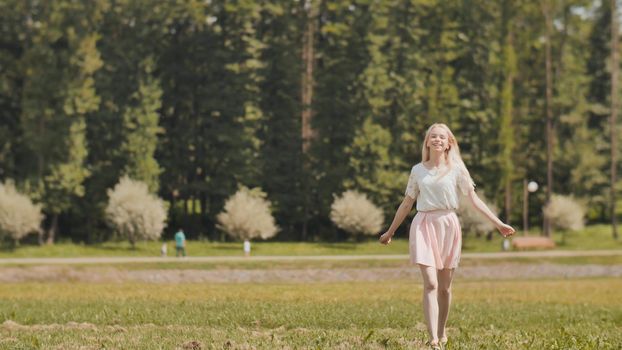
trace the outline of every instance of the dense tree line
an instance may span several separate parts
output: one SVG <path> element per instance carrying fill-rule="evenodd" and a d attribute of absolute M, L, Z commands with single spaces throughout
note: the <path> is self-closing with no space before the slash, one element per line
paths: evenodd
<path fill-rule="evenodd" d="M 611 2 L 580 0 L 355 0 L 173 0 L 169 1 L 141 0 L 0 0 L 0 180 L 13 179 L 19 188 L 44 206 L 46 239 L 52 241 L 58 236 L 92 243 L 111 238 L 103 217 L 109 190 L 125 175 L 144 182 L 169 204 L 169 233 L 183 225 L 190 238 L 221 239 L 214 223 L 225 202 L 240 186 L 260 187 L 269 195 L 282 240 L 340 239 L 340 234 L 330 221 L 330 208 L 335 196 L 353 188 L 364 193 L 390 217 L 402 197 L 410 167 L 419 161 L 424 130 L 433 122 L 446 122 L 458 137 L 464 158 L 481 193 L 504 209 L 501 215 L 513 225 L 521 222 L 523 179 L 536 180 L 544 189 L 530 196 L 533 226 L 540 224 L 547 193 L 573 194 L 585 202 L 590 222 L 611 220 L 610 172 L 611 96 Z M 547 141 L 551 141 L 552 184 L 547 183 Z"/>

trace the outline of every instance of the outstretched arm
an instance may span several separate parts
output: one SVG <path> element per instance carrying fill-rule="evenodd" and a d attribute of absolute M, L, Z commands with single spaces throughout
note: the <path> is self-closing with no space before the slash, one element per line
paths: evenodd
<path fill-rule="evenodd" d="M 380 243 L 385 244 L 390 243 L 392 237 L 397 229 L 401 224 L 406 217 L 410 212 L 417 198 L 412 198 L 409 196 L 407 194 L 397 210 L 392 223 L 389 228 L 379 239 Z"/>
<path fill-rule="evenodd" d="M 515 233 L 515 229 L 508 225 L 504 223 L 493 213 L 483 201 L 479 198 L 474 190 L 470 190 L 468 195 L 470 200 L 474 207 L 491 221 L 504 237 L 508 237 Z"/>

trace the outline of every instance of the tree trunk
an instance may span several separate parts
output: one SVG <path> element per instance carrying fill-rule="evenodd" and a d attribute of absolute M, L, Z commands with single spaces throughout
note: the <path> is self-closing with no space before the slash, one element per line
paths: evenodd
<path fill-rule="evenodd" d="M 207 204 L 207 198 L 206 194 L 204 190 L 203 190 L 199 192 L 200 210 L 200 221 L 199 219 L 201 236 L 203 237 L 203 235 L 206 239 L 210 239 L 209 238 L 208 228 L 207 221 L 208 223 L 206 206 Z"/>
<path fill-rule="evenodd" d="M 316 27 L 316 20 L 318 8 L 317 1 L 313 0 L 306 0 L 305 6 L 306 12 L 306 26 L 303 38 L 303 47 L 302 51 L 303 71 L 301 83 L 301 93 L 302 111 L 301 115 L 302 121 L 302 148 L 303 154 L 307 154 L 313 134 L 311 126 L 312 112 L 313 89 L 314 81 L 313 77 L 314 61 L 314 42 Z"/>
<path fill-rule="evenodd" d="M 511 212 L 512 208 L 511 206 L 512 186 L 510 179 L 506 180 L 505 189 L 505 219 L 507 224 L 510 224 L 511 220 Z"/>
<path fill-rule="evenodd" d="M 177 219 L 174 213 L 175 213 L 175 208 L 177 199 L 175 194 L 171 194 L 171 204 L 169 208 L 169 214 L 168 212 L 169 220 L 170 220 L 168 224 L 169 228 L 176 229 L 177 226 L 179 226 Z"/>
<path fill-rule="evenodd" d="M 547 178 L 546 201 L 547 206 L 550 202 L 552 193 L 553 180 L 552 169 L 553 161 L 552 156 L 553 138 L 552 121 L 553 123 L 552 98 L 552 78 L 551 55 L 551 34 L 552 30 L 551 7 L 549 1 L 545 0 L 543 6 L 543 12 L 545 19 L 546 34 L 545 35 L 545 51 L 546 97 L 546 134 L 547 150 L 546 154 L 547 164 Z M 551 222 L 545 216 L 544 221 L 544 236 L 551 237 Z"/>
<path fill-rule="evenodd" d="M 512 12 L 511 1 L 507 0 L 503 2 L 502 22 L 503 20 L 502 34 L 500 39 L 500 43 L 503 49 L 502 53 L 504 78 L 501 89 L 501 120 L 500 141 L 502 149 L 501 153 L 502 177 L 504 196 L 505 220 L 509 225 L 511 221 L 512 203 L 512 183 L 515 172 L 513 162 L 514 135 L 513 120 L 513 82 L 516 69 L 516 59 L 513 47 L 513 33 L 511 21 Z"/>
<path fill-rule="evenodd" d="M 187 196 L 182 199 L 183 201 L 183 218 L 181 222 L 182 225 L 184 225 L 188 222 L 189 208 L 189 204 Z"/>
<path fill-rule="evenodd" d="M 307 153 L 313 137 L 313 131 L 311 127 L 311 122 L 313 114 L 312 108 L 314 79 L 313 77 L 314 61 L 314 46 L 316 27 L 316 22 L 319 1 L 313 0 L 306 0 L 305 5 L 306 15 L 306 25 L 303 37 L 302 59 L 303 63 L 303 72 L 301 82 L 301 102 L 302 106 L 301 121 L 302 128 L 301 132 L 302 140 L 302 162 L 304 179 L 302 179 L 303 187 L 302 191 L 303 195 L 303 221 L 301 238 L 303 241 L 307 239 L 308 235 L 309 201 L 309 177 L 307 176 L 309 167 Z"/>
<path fill-rule="evenodd" d="M 528 194 L 529 194 L 527 186 L 528 185 L 527 180 L 528 179 L 524 179 L 523 182 L 523 213 L 522 211 L 523 217 L 523 235 L 527 235 L 528 231 Z"/>
<path fill-rule="evenodd" d="M 610 182 L 611 186 L 610 190 L 612 233 L 614 239 L 618 240 L 616 209 L 616 186 L 617 176 L 616 172 L 617 162 L 617 122 L 616 124 L 618 105 L 618 89 L 619 63 L 618 40 L 618 24 L 616 0 L 610 0 L 611 8 L 611 110 L 609 124 L 610 122 L 611 152 L 611 166 L 610 171 L 611 177 Z"/>
<path fill-rule="evenodd" d="M 58 214 L 53 214 L 52 218 L 52 222 L 49 230 L 48 231 L 48 235 L 47 239 L 46 244 L 50 245 L 54 244 L 55 238 L 56 233 L 58 228 Z"/>

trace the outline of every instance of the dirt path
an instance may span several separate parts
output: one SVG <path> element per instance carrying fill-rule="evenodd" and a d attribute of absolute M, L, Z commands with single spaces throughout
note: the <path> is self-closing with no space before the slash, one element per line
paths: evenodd
<path fill-rule="evenodd" d="M 413 280 L 420 280 L 418 268 L 408 265 L 393 267 L 348 268 L 279 268 L 277 263 L 274 268 L 260 269 L 229 268 L 223 269 L 125 269 L 105 265 L 114 263 L 205 262 L 299 261 L 372 260 L 408 260 L 408 255 L 341 255 L 339 256 L 257 256 L 248 258 L 240 257 L 191 257 L 186 259 L 147 257 L 95 257 L 73 258 L 22 258 L 0 259 L 0 278 L 0 283 L 23 282 L 68 282 L 111 283 L 132 282 L 161 283 L 297 283 L 322 282 L 379 281 L 408 279 Z M 457 279 L 479 279 L 488 280 L 511 279 L 565 278 L 598 277 L 622 277 L 622 265 L 599 265 L 595 264 L 577 265 L 555 264 L 547 263 L 539 264 L 501 262 L 497 264 L 488 264 L 460 267 L 456 273 Z M 602 256 L 622 255 L 622 250 L 608 250 L 604 251 L 551 251 L 488 253 L 463 253 L 462 260 L 468 260 L 520 258 Z M 1 265 L 21 265 L 20 267 Z"/>
<path fill-rule="evenodd" d="M 418 268 L 410 266 L 387 268 L 337 268 L 281 269 L 277 268 L 265 269 L 218 269 L 212 270 L 190 269 L 165 269 L 131 270 L 108 267 L 82 267 L 50 265 L 46 266 L 10 267 L 0 268 L 0 283 L 23 282 L 77 282 L 100 283 L 143 282 L 148 283 L 294 283 L 372 281 L 401 280 L 420 280 Z M 503 263 L 498 265 L 467 266 L 459 268 L 455 274 L 458 279 L 498 280 L 507 279 L 577 278 L 588 277 L 622 277 L 622 265 L 592 265 L 529 264 Z"/>

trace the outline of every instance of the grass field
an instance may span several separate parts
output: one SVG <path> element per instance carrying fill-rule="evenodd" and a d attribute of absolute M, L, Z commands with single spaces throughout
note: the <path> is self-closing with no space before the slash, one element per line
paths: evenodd
<path fill-rule="evenodd" d="M 50 283 L 10 282 L 0 284 L 0 349 L 423 349 L 427 337 L 420 304 L 421 282 L 405 280 L 375 282 L 227 283 L 163 283 L 121 282 L 92 283 L 82 282 L 63 283 L 55 281 Z M 600 278 L 505 280 L 472 280 L 458 277 L 454 285 L 454 303 L 449 323 L 449 349 L 622 349 L 622 279 L 613 277 Z M 247 260 L 223 262 L 196 262 L 171 260 L 165 262 L 111 264 L 104 267 L 121 270 L 222 270 L 225 274 L 230 269 L 322 269 L 396 267 L 409 267 L 408 261 L 387 259 L 288 261 L 269 261 Z M 267 242 L 253 243 L 253 255 L 332 255 L 407 254 L 408 248 L 406 239 L 398 239 L 387 247 L 373 241 L 358 243 L 289 243 Z M 161 242 L 140 243 L 134 250 L 126 243 L 113 242 L 98 245 L 57 244 L 53 246 L 27 246 L 0 251 L 0 257 L 158 256 Z M 606 256 L 482 259 L 462 259 L 461 267 L 502 264 L 622 265 L 622 256 Z M 561 250 L 621 249 L 622 243 L 611 240 L 608 226 L 593 227 L 579 233 L 568 234 Z M 241 243 L 189 242 L 189 254 L 193 256 L 241 256 Z M 464 252 L 500 251 L 501 239 L 497 236 L 492 242 L 467 236 Z M 98 273 L 91 265 L 74 265 L 73 268 Z M 10 267 L 21 272 L 32 268 L 15 264 Z"/>
<path fill-rule="evenodd" d="M 615 241 L 612 237 L 610 225 L 593 225 L 587 226 L 582 230 L 575 232 L 566 232 L 554 231 L 553 235 L 553 239 L 556 243 L 557 249 L 570 250 L 584 250 L 607 249 L 622 249 L 622 239 Z M 483 252 L 500 251 L 503 239 L 500 235 L 495 234 L 492 241 L 467 236 L 463 245 L 463 251 Z M 531 231 L 528 235 L 540 235 L 540 231 Z M 523 233 L 519 231 L 515 235 L 520 237 Z"/>
<path fill-rule="evenodd" d="M 426 337 L 420 307 L 421 286 L 413 282 L 395 281 L 384 283 L 235 284 L 107 284 L 17 283 L 0 285 L 0 349 L 191 349 L 193 341 L 204 349 L 295 349 L 420 349 Z M 450 349 L 620 349 L 622 335 L 622 280 L 610 278 L 594 279 L 531 281 L 457 281 L 454 287 L 454 304 L 449 324 Z"/>
<path fill-rule="evenodd" d="M 378 254 L 407 254 L 408 250 L 407 237 L 399 236 L 389 246 L 382 246 L 374 239 L 364 242 L 341 242 L 337 243 L 325 242 L 252 242 L 252 255 L 355 255 Z M 127 242 L 109 242 L 101 244 L 87 245 L 67 243 L 61 243 L 49 246 L 42 246 L 24 245 L 13 249 L 6 247 L 0 250 L 0 258 L 37 257 L 73 257 L 96 256 L 159 256 L 162 242 L 139 242 L 133 250 Z M 622 249 L 622 240 L 615 241 L 611 238 L 610 225 L 595 225 L 586 227 L 584 231 L 568 233 L 562 245 L 562 234 L 558 232 L 553 237 L 558 245 L 558 249 L 575 250 Z M 187 250 L 189 256 L 239 256 L 243 254 L 241 242 L 219 242 L 189 241 Z M 502 239 L 501 235 L 495 235 L 493 240 L 489 241 L 484 238 L 477 238 L 471 235 L 467 235 L 464 240 L 463 252 L 496 252 L 501 251 Z M 174 243 L 168 241 L 169 255 L 174 254 Z"/>

